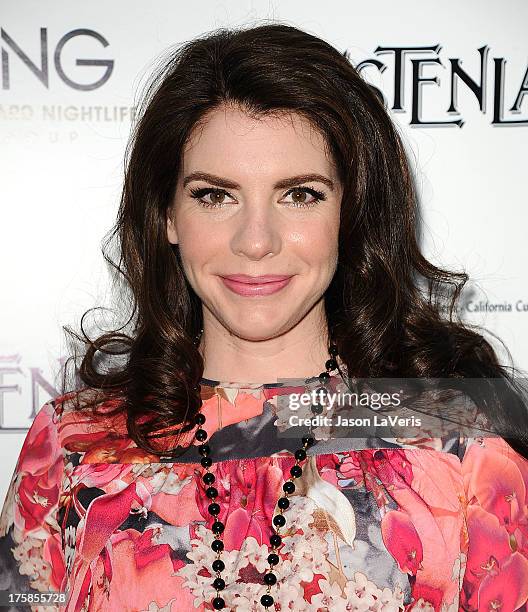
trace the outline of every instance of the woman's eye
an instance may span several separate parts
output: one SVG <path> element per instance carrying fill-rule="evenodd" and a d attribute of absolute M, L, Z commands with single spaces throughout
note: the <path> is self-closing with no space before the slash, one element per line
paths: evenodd
<path fill-rule="evenodd" d="M 324 193 L 309 187 L 297 187 L 289 190 L 285 195 L 286 197 L 291 195 L 292 199 L 285 202 L 299 208 L 309 208 L 315 206 L 319 201 L 327 199 Z M 204 208 L 217 208 L 227 203 L 226 198 L 230 194 L 224 190 L 219 188 L 195 188 L 190 190 L 191 197 L 198 200 Z M 208 195 L 210 199 L 205 199 Z"/>
<path fill-rule="evenodd" d="M 291 194 L 293 198 L 289 203 L 293 204 L 296 207 L 306 208 L 315 206 L 319 201 L 327 199 L 324 193 L 308 187 L 297 187 L 289 190 L 285 195 L 287 196 Z M 311 199 L 306 196 L 312 196 Z"/>
<path fill-rule="evenodd" d="M 217 188 L 202 188 L 196 189 L 190 189 L 191 197 L 197 199 L 206 208 L 215 208 L 220 206 L 225 203 L 225 196 L 230 194 L 224 190 Z M 204 196 L 207 196 L 209 195 L 212 197 L 208 200 L 204 200 Z"/>

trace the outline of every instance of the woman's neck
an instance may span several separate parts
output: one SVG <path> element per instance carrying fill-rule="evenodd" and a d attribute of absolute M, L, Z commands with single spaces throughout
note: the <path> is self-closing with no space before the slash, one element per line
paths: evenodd
<path fill-rule="evenodd" d="M 258 340 L 248 339 L 229 332 L 221 325 L 209 325 L 205 322 L 199 350 L 204 360 L 204 377 L 215 380 L 261 383 L 275 382 L 280 378 L 304 378 L 317 375 L 325 370 L 325 363 L 330 357 L 328 350 L 327 331 L 326 326 L 314 326 L 310 329 L 306 326 L 293 328 L 284 334 L 271 338 Z"/>

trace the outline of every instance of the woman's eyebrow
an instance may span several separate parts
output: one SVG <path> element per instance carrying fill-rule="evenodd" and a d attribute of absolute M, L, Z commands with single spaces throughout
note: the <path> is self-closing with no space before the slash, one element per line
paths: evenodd
<path fill-rule="evenodd" d="M 334 191 L 334 183 L 328 178 L 322 175 L 313 173 L 307 174 L 299 175 L 280 180 L 274 186 L 275 189 L 288 188 L 301 183 L 318 181 L 326 185 L 330 190 Z M 205 172 L 195 171 L 186 176 L 183 180 L 183 188 L 192 181 L 201 180 L 228 189 L 241 189 L 240 185 L 227 179 Z"/>

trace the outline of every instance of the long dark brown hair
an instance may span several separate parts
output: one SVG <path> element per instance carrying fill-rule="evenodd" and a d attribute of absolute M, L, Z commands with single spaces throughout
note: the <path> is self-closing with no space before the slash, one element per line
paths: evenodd
<path fill-rule="evenodd" d="M 90 339 L 84 327 L 84 313 L 79 334 L 65 325 L 64 329 L 83 350 L 74 348 L 64 367 L 62 394 L 81 387 L 97 391 L 94 397 L 117 398 L 115 413 L 125 413 L 128 433 L 138 446 L 151 453 L 176 456 L 156 441 L 191 430 L 201 404 L 199 386 L 205 363 L 192 340 L 202 326 L 201 303 L 184 275 L 178 247 L 169 243 L 166 231 L 167 212 L 173 201 L 182 152 L 193 129 L 220 105 L 235 104 L 254 117 L 291 111 L 305 118 L 322 134 L 335 163 L 343 186 L 337 271 L 324 297 L 328 328 L 351 377 L 387 377 L 498 378 L 512 382 L 508 403 L 484 408 L 493 421 L 516 431 L 516 436 L 505 438 L 514 449 L 528 458 L 527 411 L 510 366 L 501 365 L 491 345 L 477 327 L 462 323 L 456 311 L 468 274 L 439 268 L 423 257 L 418 244 L 419 212 L 414 181 L 400 135 L 375 89 L 364 80 L 346 56 L 324 40 L 292 26 L 274 22 L 247 28 L 220 29 L 170 49 L 146 86 L 125 156 L 124 180 L 117 220 L 103 243 L 103 255 L 114 273 L 119 290 L 119 315 L 128 313 L 125 322 Z M 67 373 L 71 360 L 75 365 L 73 382 Z M 108 358 L 112 367 L 103 367 Z"/>

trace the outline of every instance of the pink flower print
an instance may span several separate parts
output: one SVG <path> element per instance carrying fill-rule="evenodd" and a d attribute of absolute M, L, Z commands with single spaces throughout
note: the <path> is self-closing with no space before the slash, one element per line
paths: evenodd
<path fill-rule="evenodd" d="M 15 523 L 18 529 L 25 534 L 34 530 L 39 530 L 46 522 L 46 518 L 56 505 L 58 500 L 59 488 L 57 483 L 60 481 L 56 471 L 61 469 L 61 465 L 57 463 L 53 466 L 51 471 L 48 473 L 33 475 L 34 474 L 23 474 L 20 481 L 18 491 L 19 501 L 15 508 Z"/>
<path fill-rule="evenodd" d="M 105 548 L 106 553 L 99 555 L 93 566 L 92 582 L 105 585 L 105 589 L 93 589 L 89 608 L 96 610 L 146 610 L 155 602 L 158 607 L 168 606 L 168 610 L 193 610 L 194 596 L 183 586 L 184 578 L 175 574 L 174 562 L 171 556 L 171 547 L 167 544 L 157 544 L 156 539 L 162 527 L 153 527 L 140 534 L 133 528 L 111 535 L 111 546 Z M 176 592 L 178 595 L 176 604 L 169 605 Z M 111 554 L 111 573 L 108 571 Z M 155 591 L 151 586 L 156 585 Z"/>
<path fill-rule="evenodd" d="M 415 576 L 418 570 L 422 569 L 423 551 L 422 543 L 418 534 L 408 515 L 403 512 L 396 510 L 392 510 L 384 514 L 381 523 L 381 528 L 383 540 L 388 550 L 397 562 L 400 569 L 402 571 Z"/>
<path fill-rule="evenodd" d="M 526 486 L 521 472 L 515 462 L 504 452 L 494 452 L 491 448 L 483 447 L 473 444 L 468 450 L 464 462 L 464 472 L 468 503 L 477 503 L 489 512 L 495 515 L 510 534 L 520 525 L 526 526 L 525 504 L 526 496 Z"/>
<path fill-rule="evenodd" d="M 479 506 L 472 504 L 467 509 L 469 543 L 468 558 L 464 580 L 465 590 L 465 595 L 470 606 L 480 606 L 482 602 L 486 601 L 488 605 L 485 609 L 515 610 L 525 602 L 528 597 L 528 560 L 521 553 L 512 551 L 509 534 L 505 526 L 501 525 L 499 519 Z M 510 598 L 515 593 L 516 597 Z M 515 603 L 515 608 L 510 606 Z"/>
<path fill-rule="evenodd" d="M 498 518 L 477 505 L 470 505 L 467 509 L 468 535 L 469 539 L 468 558 L 466 566 L 466 581 L 474 582 L 479 581 L 488 574 L 497 574 L 499 565 L 511 555 L 508 532 L 500 523 Z"/>
<path fill-rule="evenodd" d="M 283 477 L 283 472 L 277 464 L 277 460 L 271 458 L 266 461 L 259 462 L 257 466 L 253 461 L 224 462 L 217 464 L 214 474 L 216 478 L 214 485 L 218 492 L 218 496 L 215 501 L 222 507 L 218 518 L 226 525 L 223 535 L 225 550 L 239 550 L 245 538 L 253 536 L 259 544 L 269 544 L 271 522 Z M 205 495 L 205 486 L 199 478 L 197 482 L 196 501 L 201 513 L 210 528 L 214 519 L 208 512 L 209 501 Z"/>
<path fill-rule="evenodd" d="M 337 581 L 331 583 L 324 578 L 319 581 L 319 586 L 321 592 L 312 596 L 311 602 L 317 609 L 330 610 L 333 612 L 347 612 L 347 605 L 346 601 L 342 596 L 342 589 Z"/>
<path fill-rule="evenodd" d="M 133 464 L 124 465 L 115 463 L 83 463 L 74 468 L 73 476 L 76 482 L 81 482 L 87 487 L 96 487 L 102 489 L 104 488 L 106 493 L 115 492 L 124 486 L 122 479 L 133 469 Z"/>
<path fill-rule="evenodd" d="M 502 565 L 495 567 L 493 572 L 489 572 L 482 581 L 478 593 L 478 610 L 500 610 L 500 612 L 512 612 L 521 608 L 528 600 L 528 561 L 521 553 L 513 552 Z"/>

